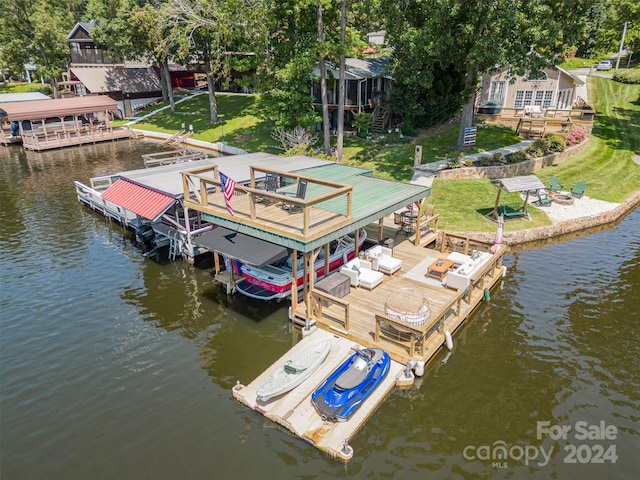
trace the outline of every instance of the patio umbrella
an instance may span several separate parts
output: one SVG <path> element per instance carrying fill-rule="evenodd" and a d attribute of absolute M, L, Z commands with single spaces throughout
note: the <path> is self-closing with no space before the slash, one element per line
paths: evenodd
<path fill-rule="evenodd" d="M 494 244 L 491 249 L 492 254 L 493 253 L 497 253 L 496 252 L 501 244 L 503 235 L 504 216 L 502 213 L 498 218 L 498 226 L 494 239 Z"/>

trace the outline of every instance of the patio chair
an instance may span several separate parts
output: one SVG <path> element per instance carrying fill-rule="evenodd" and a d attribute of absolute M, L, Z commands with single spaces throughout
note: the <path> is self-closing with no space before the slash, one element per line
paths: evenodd
<path fill-rule="evenodd" d="M 299 179 L 298 181 L 297 188 L 295 193 L 291 192 L 282 192 L 283 195 L 295 196 L 295 198 L 300 199 L 304 199 L 306 195 L 307 186 L 308 182 L 306 179 Z M 288 208 L 290 212 L 297 209 L 301 209 L 301 207 L 297 205 L 289 205 Z"/>
<path fill-rule="evenodd" d="M 557 176 L 552 176 L 549 180 L 549 190 L 550 190 L 557 193 L 561 192 L 562 188 L 564 185 L 560 183 Z"/>
<path fill-rule="evenodd" d="M 536 190 L 532 193 L 537 196 L 537 202 L 538 206 L 549 206 L 552 204 L 553 200 L 547 193 L 541 193 L 540 190 Z"/>
<path fill-rule="evenodd" d="M 277 193 L 277 189 L 279 185 L 279 177 L 274 173 L 267 172 L 265 177 L 264 184 L 264 191 L 272 193 Z M 276 201 L 270 198 L 261 196 L 256 198 L 256 201 L 264 204 L 277 203 Z"/>
<path fill-rule="evenodd" d="M 580 181 L 576 184 L 576 185 L 571 188 L 571 194 L 573 197 L 580 198 L 583 196 L 586 190 L 586 183 L 584 180 Z"/>

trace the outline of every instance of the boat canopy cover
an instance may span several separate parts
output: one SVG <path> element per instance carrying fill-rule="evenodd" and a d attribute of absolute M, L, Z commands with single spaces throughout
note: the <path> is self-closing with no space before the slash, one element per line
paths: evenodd
<path fill-rule="evenodd" d="M 238 260 L 249 265 L 262 266 L 284 258 L 290 254 L 286 248 L 240 233 L 221 227 L 219 227 L 198 236 L 195 240 L 196 244 L 218 253 Z"/>
<path fill-rule="evenodd" d="M 9 121 L 34 120 L 39 120 L 47 118 L 78 115 L 104 111 L 113 111 L 118 109 L 117 102 L 106 95 L 100 95 L 98 96 L 92 96 L 68 98 L 4 103 L 0 104 L 0 116 L 6 116 Z"/>
<path fill-rule="evenodd" d="M 160 216 L 176 202 L 175 198 L 143 186 L 136 184 L 124 179 L 119 179 L 106 190 L 102 194 L 102 198 L 109 201 L 146 219 L 153 221 L 157 220 Z"/>

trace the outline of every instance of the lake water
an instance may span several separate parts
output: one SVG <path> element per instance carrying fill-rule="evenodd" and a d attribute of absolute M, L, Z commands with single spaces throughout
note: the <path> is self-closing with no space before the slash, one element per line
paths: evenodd
<path fill-rule="evenodd" d="M 501 285 L 456 336 L 453 354 L 442 353 L 412 388 L 395 391 L 353 440 L 354 459 L 345 466 L 236 402 L 230 393 L 235 382 L 249 383 L 293 344 L 286 304 L 266 304 L 241 297 L 227 298 L 203 266 L 145 260 L 123 229 L 79 205 L 72 180 L 88 183 L 90 177 L 142 167 L 141 154 L 156 151 L 155 145 L 126 141 L 40 153 L 26 153 L 18 147 L 0 148 L 1 281 L 0 314 L 0 424 L 1 479 L 191 479 L 378 478 L 401 479 L 448 478 L 635 478 L 640 468 L 640 342 L 640 209 L 629 214 L 614 228 L 535 248 L 520 249 L 504 258 L 509 272 Z"/>

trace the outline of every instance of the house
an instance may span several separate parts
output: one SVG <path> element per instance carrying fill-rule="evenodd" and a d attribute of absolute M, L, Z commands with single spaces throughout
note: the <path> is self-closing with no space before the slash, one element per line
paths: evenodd
<path fill-rule="evenodd" d="M 525 114 L 525 107 L 539 107 L 539 111 L 570 111 L 577 102 L 586 101 L 586 99 L 580 99 L 578 93 L 580 87 L 584 86 L 586 82 L 561 67 L 547 68 L 539 75 L 535 77 L 525 76 L 514 76 L 509 73 L 509 67 L 504 67 L 496 72 L 483 74 L 481 81 L 481 91 L 477 101 L 478 106 L 494 101 L 503 110 L 513 110 L 515 115 Z"/>
<path fill-rule="evenodd" d="M 153 67 L 145 63 L 133 62 L 109 57 L 104 49 L 95 43 L 91 37 L 91 31 L 95 25 L 94 21 L 90 22 L 77 22 L 67 38 L 70 49 L 70 67 L 61 84 L 67 88 L 68 94 L 75 95 L 104 94 L 116 100 L 121 114 L 126 117 L 132 116 L 135 109 L 162 98 L 162 89 L 159 75 Z M 172 86 L 176 87 L 195 88 L 195 75 L 183 68 L 170 65 L 170 71 Z"/>
<path fill-rule="evenodd" d="M 382 107 L 392 78 L 385 73 L 390 61 L 390 57 L 379 57 L 375 58 L 345 58 L 345 78 L 346 82 L 345 95 L 345 102 L 346 122 L 350 121 L 349 114 L 367 112 L 372 114 L 375 126 L 377 120 L 381 120 L 380 130 L 384 125 L 384 113 Z M 327 62 L 327 73 L 328 101 L 332 126 L 336 125 L 338 102 L 338 90 L 339 68 Z M 321 91 L 319 81 L 315 81 L 311 87 L 311 94 L 316 105 L 321 105 Z M 315 78 L 319 78 L 320 72 L 319 66 L 315 65 L 313 73 Z"/>
<path fill-rule="evenodd" d="M 376 32 L 371 32 L 367 33 L 367 42 L 371 45 L 385 45 L 385 31 L 374 31 Z"/>

